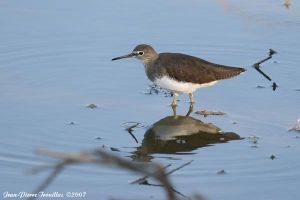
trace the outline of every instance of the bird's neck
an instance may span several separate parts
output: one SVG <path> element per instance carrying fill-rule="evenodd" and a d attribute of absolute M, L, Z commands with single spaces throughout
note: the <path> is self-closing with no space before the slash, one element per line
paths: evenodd
<path fill-rule="evenodd" d="M 145 72 L 146 72 L 147 75 L 149 71 L 149 70 L 151 67 L 151 65 L 147 63 L 143 63 Z"/>
<path fill-rule="evenodd" d="M 153 73 L 155 70 L 155 68 L 154 61 L 150 61 L 152 62 L 143 62 L 144 66 L 144 69 L 147 76 L 151 81 L 154 81 L 155 76 L 154 78 Z"/>
<path fill-rule="evenodd" d="M 146 65 L 150 66 L 148 65 L 152 65 L 152 63 L 154 63 L 158 58 L 158 54 L 154 54 L 156 55 L 152 55 L 148 57 L 144 57 L 141 59 L 142 63 L 146 66 Z"/>
<path fill-rule="evenodd" d="M 150 57 L 146 57 L 145 59 L 145 57 L 141 60 L 144 66 L 144 69 L 147 76 L 151 81 L 153 81 L 152 72 L 155 71 L 155 63 L 158 58 L 158 57 L 157 53 L 154 57 L 153 55 Z"/>

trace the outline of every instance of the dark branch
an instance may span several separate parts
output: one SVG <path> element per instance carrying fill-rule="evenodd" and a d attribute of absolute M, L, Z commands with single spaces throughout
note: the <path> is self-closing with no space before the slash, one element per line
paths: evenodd
<path fill-rule="evenodd" d="M 272 58 L 273 55 L 277 53 L 277 52 L 272 49 L 269 49 L 269 56 L 266 58 L 254 64 L 253 67 L 261 74 L 267 79 L 270 81 L 272 81 L 272 79 L 265 73 L 260 69 L 262 63 L 263 63 Z M 273 91 L 275 91 L 278 86 L 274 81 L 272 85 Z"/>

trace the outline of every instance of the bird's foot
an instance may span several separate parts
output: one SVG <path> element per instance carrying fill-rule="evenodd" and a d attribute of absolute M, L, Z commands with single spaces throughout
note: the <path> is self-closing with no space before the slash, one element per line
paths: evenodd
<path fill-rule="evenodd" d="M 172 108 L 174 105 L 176 108 L 177 104 L 177 98 L 178 94 L 176 93 L 174 93 L 173 96 L 173 100 L 171 104 Z"/>
<path fill-rule="evenodd" d="M 173 116 L 175 117 L 177 115 L 176 111 L 177 105 L 170 105 L 172 106 Z"/>

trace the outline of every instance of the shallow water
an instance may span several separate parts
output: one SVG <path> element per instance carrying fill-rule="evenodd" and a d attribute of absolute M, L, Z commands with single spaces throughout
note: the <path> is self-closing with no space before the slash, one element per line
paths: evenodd
<path fill-rule="evenodd" d="M 298 187 L 300 183 L 299 132 L 286 132 L 299 117 L 300 87 L 299 80 L 300 72 L 298 68 L 300 48 L 300 2 L 292 1 L 289 9 L 283 6 L 283 1 L 276 0 L 262 2 L 257 0 L 251 1 L 223 0 L 207 1 L 106 1 L 19 1 L 0 1 L 0 104 L 0 178 L 0 192 L 32 192 L 49 172 L 33 175 L 26 174 L 31 168 L 53 161 L 34 154 L 35 150 L 40 147 L 66 151 L 76 151 L 113 146 L 121 151 L 116 154 L 129 159 L 141 158 L 166 164 L 172 164 L 173 168 L 191 160 L 195 162 L 171 175 L 177 190 L 186 195 L 198 192 L 210 199 L 299 199 Z M 198 123 L 212 123 L 226 132 L 237 133 L 243 140 L 201 142 L 202 138 L 172 135 L 172 131 L 180 129 L 173 125 L 167 127 L 171 136 L 163 135 L 162 140 L 152 140 L 148 133 L 174 112 L 168 105 L 172 100 L 163 94 L 153 95 L 144 94 L 148 89 L 149 82 L 144 74 L 142 65 L 133 59 L 111 62 L 111 58 L 128 53 L 139 43 L 151 44 L 160 52 L 180 52 L 198 56 L 213 62 L 236 66 L 243 66 L 249 69 L 246 73 L 233 79 L 220 82 L 213 87 L 198 91 L 195 95 L 197 102 L 193 110 L 213 110 L 226 112 L 226 116 L 211 116 L 205 117 L 192 113 L 189 120 Z M 51 192 L 87 192 L 87 199 L 128 196 L 137 199 L 164 199 L 162 188 L 127 184 L 138 177 L 133 174 L 112 168 L 84 165 L 70 167 L 61 174 L 46 191 Z M 251 68 L 252 64 L 267 56 L 269 47 L 279 52 L 271 60 L 263 64 L 263 69 L 280 87 L 273 92 L 269 82 Z M 179 98 L 178 115 L 185 115 L 189 107 L 187 95 Z M 138 144 L 122 125 L 127 122 L 137 122 L 143 124 L 133 132 Z M 147 151 L 146 157 L 138 157 L 145 146 Z M 96 109 L 86 108 L 91 103 L 98 105 Z M 183 131 L 189 127 L 187 122 L 182 122 Z M 216 173 L 223 169 L 228 173 L 221 175 Z M 253 143 L 253 136 L 258 137 L 257 143 Z M 270 155 L 275 155 L 277 159 L 271 160 Z M 194 140 L 201 143 L 188 143 Z M 258 85 L 266 87 L 259 90 Z"/>

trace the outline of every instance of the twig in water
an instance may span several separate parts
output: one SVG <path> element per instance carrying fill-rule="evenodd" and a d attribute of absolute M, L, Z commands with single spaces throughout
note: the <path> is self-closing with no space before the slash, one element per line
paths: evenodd
<path fill-rule="evenodd" d="M 134 133 L 134 128 L 140 128 L 144 127 L 144 125 L 138 122 L 126 122 L 120 125 L 126 128 L 125 129 L 133 138 L 136 142 L 137 144 L 138 142 L 138 141 L 136 137 L 134 136 L 133 131 Z M 126 126 L 129 124 L 133 124 L 134 125 Z"/>
<path fill-rule="evenodd" d="M 269 49 L 269 56 L 266 58 L 254 64 L 253 67 L 261 74 L 267 79 L 270 81 L 272 81 L 272 79 L 265 73 L 260 69 L 261 66 L 259 65 L 266 61 L 272 58 L 273 55 L 277 53 L 277 52 L 272 49 Z M 272 85 L 273 91 L 275 91 L 278 86 L 274 81 Z"/>

